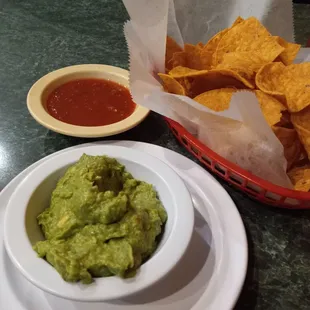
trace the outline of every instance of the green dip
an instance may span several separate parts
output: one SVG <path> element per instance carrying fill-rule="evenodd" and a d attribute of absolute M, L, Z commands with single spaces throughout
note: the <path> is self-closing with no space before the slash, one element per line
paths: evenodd
<path fill-rule="evenodd" d="M 138 267 L 156 250 L 158 237 L 161 233 L 167 219 L 167 215 L 152 185 L 135 179 L 126 170 L 117 160 L 104 156 L 89 156 L 84 154 L 77 163 L 70 167 L 59 181 L 51 196 L 50 207 L 38 215 L 38 222 L 46 239 L 35 244 L 34 249 L 40 257 L 44 258 L 58 271 L 65 281 L 75 282 L 80 280 L 84 283 L 91 283 L 94 277 L 102 277 L 116 275 L 123 277 L 134 275 Z"/>

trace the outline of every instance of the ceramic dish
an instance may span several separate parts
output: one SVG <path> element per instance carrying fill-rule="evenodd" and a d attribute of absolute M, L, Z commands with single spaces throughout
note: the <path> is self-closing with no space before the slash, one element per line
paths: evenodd
<path fill-rule="evenodd" d="M 215 179 L 208 172 L 186 157 L 165 148 L 145 143 L 129 141 L 109 141 L 106 145 L 115 146 L 123 146 L 149 153 L 162 160 L 176 171 L 185 183 L 191 194 L 195 209 L 195 227 L 189 247 L 179 264 L 164 278 L 155 285 L 135 296 L 108 302 L 92 303 L 74 302 L 57 297 L 41 290 L 25 279 L 12 263 L 4 249 L 3 240 L 3 230 L 0 230 L 0 309 L 29 310 L 57 310 L 61 309 L 72 310 L 168 310 L 229 310 L 233 309 L 243 284 L 247 267 L 247 242 L 243 224 L 236 207 L 230 197 Z M 3 226 L 3 215 L 9 199 L 17 186 L 35 167 L 49 159 L 53 154 L 32 165 L 12 180 L 0 194 L 0 226 Z M 87 145 L 71 147 L 70 149 L 78 149 Z M 67 150 L 57 152 L 60 154 Z"/>
<path fill-rule="evenodd" d="M 101 137 L 114 135 L 128 130 L 136 126 L 145 119 L 149 112 L 146 108 L 137 105 L 133 113 L 125 119 L 113 124 L 102 126 L 96 126 L 92 127 L 71 125 L 58 120 L 51 116 L 45 109 L 45 102 L 49 94 L 57 87 L 67 82 L 78 79 L 96 78 L 110 80 L 129 88 L 128 80 L 129 76 L 128 71 L 121 68 L 106 65 L 92 64 L 86 64 L 84 65 L 77 65 L 63 68 L 52 72 L 44 76 L 35 83 L 28 92 L 27 101 L 27 106 L 30 113 L 38 123 L 49 129 L 62 134 L 71 136 L 91 138 L 94 137 Z"/>
<path fill-rule="evenodd" d="M 123 297 L 138 292 L 155 283 L 167 274 L 177 263 L 183 255 L 190 241 L 194 224 L 194 215 L 192 201 L 188 191 L 180 177 L 169 167 L 158 159 L 142 152 L 123 147 L 98 145 L 80 148 L 76 150 L 72 150 L 53 156 L 33 170 L 16 189 L 10 200 L 5 217 L 4 234 L 5 245 L 9 255 L 15 265 L 27 279 L 40 288 L 48 292 L 64 298 L 82 301 L 101 301 Z M 139 268 L 136 277 L 125 279 L 116 276 L 101 278 L 96 278 L 93 284 L 83 285 L 79 283 L 73 283 L 65 282 L 54 268 L 44 260 L 38 257 L 36 252 L 31 248 L 34 244 L 42 239 L 42 233 L 37 223 L 36 216 L 49 206 L 51 194 L 60 178 L 68 167 L 78 161 L 83 154 L 93 155 L 105 155 L 117 159 L 136 179 L 144 181 L 154 186 L 167 213 L 168 217 L 162 237 L 154 254 Z"/>

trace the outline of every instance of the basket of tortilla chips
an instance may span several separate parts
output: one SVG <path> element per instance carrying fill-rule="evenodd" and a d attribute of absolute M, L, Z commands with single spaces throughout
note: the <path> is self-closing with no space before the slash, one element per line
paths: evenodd
<path fill-rule="evenodd" d="M 137 103 L 165 116 L 168 124 L 178 141 L 208 169 L 258 200 L 276 206 L 290 208 L 310 208 L 310 69 L 310 62 L 293 64 L 301 46 L 272 35 L 254 16 L 246 19 L 238 17 L 232 25 L 216 34 L 207 42 L 180 45 L 170 36 L 165 36 L 164 53 L 164 69 L 161 62 L 160 44 L 164 30 L 164 17 L 157 24 L 157 37 L 153 40 L 145 37 L 147 30 L 137 30 L 140 23 L 136 20 L 125 24 L 125 33 L 130 53 L 130 85 L 132 96 Z M 149 22 L 153 28 L 156 20 Z M 148 21 L 142 20 L 140 26 Z"/>
<path fill-rule="evenodd" d="M 196 45 L 185 44 L 183 49 L 171 38 L 167 36 L 166 55 L 166 74 L 159 73 L 166 91 L 181 95 L 185 95 L 215 111 L 221 111 L 228 108 L 232 94 L 240 89 L 251 89 L 256 95 L 265 118 L 271 128 L 284 147 L 284 154 L 287 161 L 287 173 L 293 183 L 295 191 L 276 186 L 244 170 L 223 158 L 202 143 L 176 122 L 166 119 L 169 125 L 177 139 L 201 162 L 209 169 L 229 182 L 263 202 L 275 205 L 290 207 L 309 207 L 310 193 L 301 193 L 310 191 L 310 63 L 293 64 L 296 56 L 300 49 L 300 45 L 287 42 L 279 37 L 273 37 L 267 34 L 271 40 L 266 48 L 269 59 L 265 58 L 264 42 L 267 46 L 264 36 L 262 42 L 257 41 L 253 50 L 249 53 L 246 40 L 242 42 L 242 34 L 250 28 L 252 23 L 258 23 L 254 17 L 245 20 L 238 18 L 231 28 L 223 30 L 210 39 L 206 44 L 200 43 Z M 206 87 L 201 85 L 197 86 L 198 82 L 189 82 L 188 78 L 196 76 L 203 77 Z M 217 85 L 212 85 L 212 81 L 216 81 Z M 223 79 L 219 78 L 220 75 L 224 75 Z M 262 30 L 266 31 L 262 25 Z"/>

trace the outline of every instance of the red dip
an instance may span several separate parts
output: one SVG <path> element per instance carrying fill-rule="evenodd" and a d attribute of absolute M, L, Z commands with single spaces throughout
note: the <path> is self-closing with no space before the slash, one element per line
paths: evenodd
<path fill-rule="evenodd" d="M 60 121 L 71 124 L 81 126 L 100 126 L 107 125 L 118 122 L 128 117 L 134 112 L 136 105 L 132 100 L 129 90 L 125 87 L 117 83 L 108 80 L 92 78 L 94 79 L 81 79 L 68 82 L 58 87 L 47 97 L 46 108 L 49 114 Z"/>

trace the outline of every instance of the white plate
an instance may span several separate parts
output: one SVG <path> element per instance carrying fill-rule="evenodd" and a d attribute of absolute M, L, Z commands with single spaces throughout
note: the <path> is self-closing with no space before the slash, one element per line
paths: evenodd
<path fill-rule="evenodd" d="M 165 310 L 225 310 L 232 309 L 238 297 L 244 281 L 246 273 L 248 256 L 246 235 L 241 218 L 231 198 L 216 180 L 207 172 L 192 161 L 181 155 L 158 146 L 137 142 L 123 141 L 108 143 L 139 149 L 159 158 L 171 166 L 184 180 L 191 194 L 195 207 L 195 228 L 191 243 L 187 252 L 177 267 L 162 281 L 136 296 L 111 302 L 93 303 L 84 303 L 68 301 L 43 292 L 30 283 L 14 268 L 4 249 L 2 228 L 0 232 L 0 310 L 11 310 L 128 310 L 132 309 Z M 12 193 L 21 180 L 40 162 L 47 159 L 43 159 L 29 167 L 14 179 L 10 183 L 0 194 L 0 226 L 3 227 L 3 216 L 6 205 Z M 78 148 L 82 146 L 74 146 Z"/>

